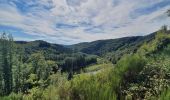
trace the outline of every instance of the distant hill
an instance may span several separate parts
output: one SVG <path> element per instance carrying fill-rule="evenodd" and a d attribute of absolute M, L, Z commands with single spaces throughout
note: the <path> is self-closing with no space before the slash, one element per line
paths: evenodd
<path fill-rule="evenodd" d="M 37 40 L 35 41 L 28 42 L 24 41 L 16 41 L 16 43 L 24 47 L 27 52 L 29 53 L 33 52 L 40 51 L 44 50 L 51 51 L 55 52 L 56 54 L 63 53 L 67 53 L 71 52 L 71 49 L 70 49 L 58 44 L 52 44 L 45 41 L 39 40 Z"/>
<path fill-rule="evenodd" d="M 67 48 L 61 45 L 57 44 L 52 44 L 45 41 L 39 40 L 35 40 L 37 41 L 32 41 L 28 42 L 24 41 L 17 41 L 15 42 L 16 44 L 21 46 L 24 50 L 26 55 L 25 56 L 27 60 L 28 56 L 29 56 L 34 53 L 41 52 L 43 52 L 46 58 L 46 59 L 50 59 L 53 60 L 57 59 L 58 55 L 65 54 L 69 54 L 71 53 L 71 49 L 69 48 Z"/>
<path fill-rule="evenodd" d="M 27 55 L 40 51 L 44 52 L 45 55 L 47 55 L 46 58 L 51 58 L 56 59 L 57 54 L 58 55 L 65 54 L 69 54 L 73 52 L 82 52 L 87 54 L 91 54 L 101 56 L 103 56 L 109 59 L 114 62 L 113 59 L 116 61 L 120 59 L 120 57 L 124 55 L 125 54 L 132 53 L 136 52 L 139 46 L 145 42 L 147 42 L 153 39 L 155 35 L 156 31 L 155 33 L 149 34 L 151 35 L 141 36 L 125 37 L 116 39 L 100 40 L 95 41 L 91 42 L 80 43 L 78 44 L 66 46 L 57 44 L 52 44 L 45 41 L 39 40 L 29 42 L 23 41 L 16 41 L 16 44 L 20 45 L 24 48 Z"/>
<path fill-rule="evenodd" d="M 126 37 L 115 39 L 101 40 L 90 42 L 81 43 L 73 45 L 70 46 L 71 49 L 74 50 L 90 54 L 94 54 L 99 55 L 106 54 L 106 53 L 115 51 L 120 50 L 129 49 L 131 51 L 136 51 L 134 50 L 138 48 L 138 46 L 140 46 L 143 42 L 147 41 L 145 42 L 149 41 L 154 38 L 155 34 L 156 33 L 152 33 L 152 34 L 145 36 L 140 36 Z"/>

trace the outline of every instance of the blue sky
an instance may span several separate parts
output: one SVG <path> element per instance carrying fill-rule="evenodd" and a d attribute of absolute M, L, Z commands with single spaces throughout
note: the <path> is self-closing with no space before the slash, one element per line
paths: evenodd
<path fill-rule="evenodd" d="M 122 37 L 129 36 L 145 35 L 153 32 L 159 29 L 163 25 L 170 25 L 170 18 L 166 17 L 166 12 L 170 7 L 170 0 L 0 0 L 0 32 L 5 32 L 10 33 L 14 36 L 15 40 L 24 40 L 28 41 L 35 40 L 43 40 L 54 43 L 63 44 L 72 44 L 82 42 L 87 42 L 102 39 L 110 39 Z"/>

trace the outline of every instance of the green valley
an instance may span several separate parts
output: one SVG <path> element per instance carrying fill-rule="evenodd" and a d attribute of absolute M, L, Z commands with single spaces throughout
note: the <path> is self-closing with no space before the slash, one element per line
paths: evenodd
<path fill-rule="evenodd" d="M 77 100 L 134 100 L 139 99 L 154 100 L 158 98 L 161 100 L 169 100 L 170 70 L 170 31 L 161 29 L 153 34 L 141 37 L 131 37 L 109 40 L 104 40 L 87 43 L 78 44 L 69 46 L 65 46 L 53 44 L 43 41 L 39 41 L 27 42 L 21 41 L 13 42 L 12 36 L 7 36 L 5 33 L 1 35 L 1 53 L 0 51 L 1 59 L 1 75 L 0 79 L 1 83 L 0 85 L 1 91 L 0 90 L 1 99 L 8 100 Z M 112 57 L 119 58 L 114 61 L 110 58 L 116 59 Z"/>

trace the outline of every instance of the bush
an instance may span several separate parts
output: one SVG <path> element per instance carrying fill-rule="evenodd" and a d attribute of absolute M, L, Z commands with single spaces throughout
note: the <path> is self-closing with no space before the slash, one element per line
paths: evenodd
<path fill-rule="evenodd" d="M 120 77 L 122 77 L 126 80 L 133 81 L 135 76 L 141 71 L 146 63 L 145 59 L 142 57 L 136 54 L 134 55 L 127 55 L 123 58 L 117 63 L 116 67 L 119 73 Z"/>
<path fill-rule="evenodd" d="M 123 92 L 124 88 L 127 88 L 128 84 L 126 83 L 130 83 L 128 82 L 132 83 L 137 81 L 136 77 L 143 68 L 145 66 L 146 62 L 144 58 L 136 54 L 132 55 L 127 55 L 118 62 L 115 69 L 114 74 L 115 72 L 114 76 L 120 79 L 117 83 L 118 87 L 117 85 L 118 88 L 116 90 L 118 95 L 118 99 L 125 99 L 124 93 L 125 94 L 126 94 L 124 90 Z M 130 98 L 130 96 L 127 97 Z M 121 86 L 118 85 L 120 84 Z"/>

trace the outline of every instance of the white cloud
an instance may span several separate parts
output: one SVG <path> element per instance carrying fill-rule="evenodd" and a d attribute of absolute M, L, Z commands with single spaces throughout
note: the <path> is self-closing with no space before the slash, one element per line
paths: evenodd
<path fill-rule="evenodd" d="M 0 4 L 0 25 L 10 26 L 21 29 L 25 33 L 39 36 L 43 37 L 41 39 L 47 40 L 52 42 L 68 44 L 101 39 L 117 38 L 119 37 L 137 35 L 144 35 L 155 31 L 159 29 L 162 25 L 166 24 L 170 25 L 170 17 L 169 19 L 165 16 L 165 12 L 170 6 L 166 5 L 162 7 L 154 7 L 157 4 L 163 2 L 168 2 L 168 0 L 109 0 L 41 0 L 35 1 L 31 0 L 26 2 L 21 6 L 27 5 L 27 11 L 23 12 L 20 8 L 17 8 L 17 5 L 12 1 L 19 2 L 21 0 L 12 0 L 9 2 Z M 64 28 L 56 28 L 56 23 L 63 23 L 66 25 L 73 25 L 78 27 Z M 153 6 L 153 7 L 154 10 L 148 13 L 142 12 L 135 12 L 139 9 L 145 9 Z M 31 6 L 35 4 L 37 6 Z M 85 31 L 89 29 L 89 31 Z"/>
<path fill-rule="evenodd" d="M 22 22 L 23 19 L 22 14 L 21 16 L 15 8 L 8 5 L 4 5 L 0 4 L 0 24 L 1 24 L 5 25 L 3 24 L 7 25 L 14 25 Z"/>

